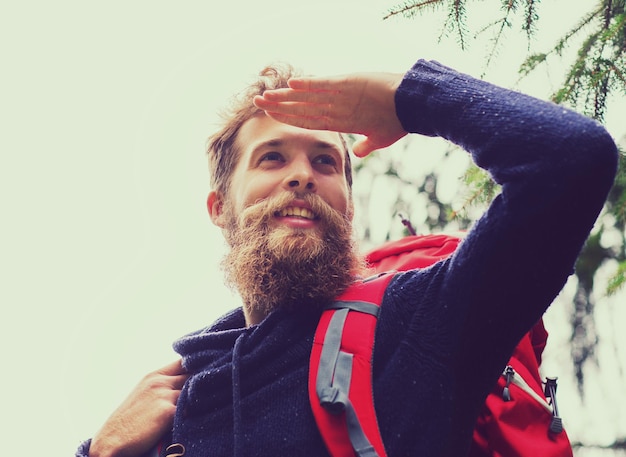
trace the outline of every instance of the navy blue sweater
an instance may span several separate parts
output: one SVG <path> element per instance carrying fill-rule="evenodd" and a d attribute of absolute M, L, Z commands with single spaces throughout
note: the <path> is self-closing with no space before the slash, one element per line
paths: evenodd
<path fill-rule="evenodd" d="M 614 177 L 617 157 L 615 143 L 597 122 L 559 106 L 492 85 L 431 62 L 419 61 L 406 75 L 396 94 L 396 112 L 406 131 L 445 138 L 467 149 L 477 164 L 488 170 L 503 189 L 452 257 L 429 268 L 397 275 L 385 292 L 376 333 L 373 375 L 375 404 L 382 436 L 389 456 L 456 457 L 466 455 L 477 413 L 518 341 L 540 317 L 573 271 L 574 262 L 600 211 Z M 210 327 L 180 339 L 174 344 L 191 376 L 181 393 L 172 438 L 186 447 L 185 457 L 328 456 L 312 415 L 307 392 L 309 356 L 319 313 L 290 314 L 277 310 L 258 325 L 246 329 L 241 309 L 229 313 Z"/>

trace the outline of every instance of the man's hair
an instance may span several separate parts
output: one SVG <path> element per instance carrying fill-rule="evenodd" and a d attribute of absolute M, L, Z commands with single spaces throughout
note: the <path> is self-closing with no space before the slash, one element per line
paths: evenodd
<path fill-rule="evenodd" d="M 262 111 L 254 106 L 253 99 L 256 95 L 262 95 L 267 90 L 289 87 L 287 83 L 290 78 L 300 75 L 289 65 L 275 65 L 264 68 L 260 73 L 256 81 L 251 84 L 241 93 L 232 100 L 231 106 L 221 113 L 223 124 L 221 129 L 209 137 L 207 148 L 211 185 L 212 189 L 227 195 L 229 190 L 232 175 L 241 154 L 235 144 L 239 130 L 244 123 Z M 344 172 L 350 191 L 352 186 L 352 167 L 347 145 L 343 135 L 339 134 L 345 153 L 345 165 Z"/>

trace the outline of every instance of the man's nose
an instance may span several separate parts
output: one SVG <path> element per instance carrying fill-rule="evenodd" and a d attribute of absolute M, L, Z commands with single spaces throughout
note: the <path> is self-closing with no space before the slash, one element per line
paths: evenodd
<path fill-rule="evenodd" d="M 317 187 L 316 183 L 315 174 L 311 164 L 308 159 L 300 159 L 295 161 L 290 165 L 287 176 L 285 178 L 285 185 L 289 190 L 296 191 L 302 191 L 315 192 Z"/>

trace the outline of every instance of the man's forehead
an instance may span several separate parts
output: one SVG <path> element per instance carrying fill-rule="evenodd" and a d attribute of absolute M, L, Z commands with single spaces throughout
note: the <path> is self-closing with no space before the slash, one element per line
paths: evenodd
<path fill-rule="evenodd" d="M 297 127 L 281 123 L 263 114 L 253 117 L 245 122 L 241 127 L 236 139 L 237 148 L 242 152 L 248 152 L 265 147 L 280 147 L 299 142 L 315 149 L 322 149 L 335 150 L 343 154 L 345 150 L 345 146 L 340 134 L 336 132 L 320 130 L 311 130 Z"/>

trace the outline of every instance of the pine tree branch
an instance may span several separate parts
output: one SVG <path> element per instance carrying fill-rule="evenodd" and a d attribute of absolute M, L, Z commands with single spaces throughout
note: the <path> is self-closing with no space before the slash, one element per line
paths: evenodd
<path fill-rule="evenodd" d="M 618 269 L 614 276 L 610 278 L 609 283 L 607 287 L 607 295 L 613 295 L 619 290 L 626 284 L 626 261 L 623 261 L 618 264 Z"/>
<path fill-rule="evenodd" d="M 596 32 L 588 37 L 579 49 L 577 57 L 569 72 L 561 89 L 553 96 L 553 100 L 557 103 L 561 103 L 565 101 L 569 101 L 575 103 L 578 94 L 578 90 L 582 87 L 581 81 L 586 71 L 586 62 L 590 57 L 590 53 L 599 36 L 599 32 Z"/>
<path fill-rule="evenodd" d="M 425 8 L 430 7 L 434 9 L 446 0 L 426 0 L 419 2 L 408 2 L 401 6 L 397 7 L 394 9 L 389 10 L 388 14 L 383 17 L 383 20 L 389 19 L 391 17 L 398 15 L 402 15 L 406 17 L 412 17 L 422 12 Z"/>
<path fill-rule="evenodd" d="M 492 24 L 494 25 L 498 23 L 501 24 L 498 31 L 493 39 L 493 45 L 488 55 L 485 65 L 482 77 L 484 74 L 489 67 L 494 56 L 497 55 L 497 49 L 501 39 L 504 33 L 505 27 L 511 28 L 511 24 L 509 20 L 509 16 L 511 12 L 515 12 L 517 5 L 515 1 L 511 0 L 504 0 L 504 4 L 505 14 L 502 18 Z"/>
<path fill-rule="evenodd" d="M 454 0 L 453 4 L 453 8 L 450 13 L 453 13 L 454 21 L 458 34 L 459 44 L 462 50 L 466 50 L 465 39 L 466 30 L 465 25 L 465 0 Z"/>
<path fill-rule="evenodd" d="M 535 32 L 536 30 L 536 23 L 539 17 L 537 11 L 536 7 L 538 2 L 534 0 L 526 0 L 525 23 L 523 27 L 527 34 L 527 38 L 530 46 L 530 40 Z"/>
<path fill-rule="evenodd" d="M 612 0 L 607 0 L 606 3 L 604 10 L 604 29 L 608 29 L 609 27 L 612 16 L 613 4 Z"/>
<path fill-rule="evenodd" d="M 563 50 L 569 41 L 580 32 L 602 13 L 603 8 L 599 8 L 588 13 L 578 24 L 572 28 L 555 44 L 553 48 L 544 53 L 530 55 L 522 64 L 519 71 L 522 77 L 527 76 L 531 71 L 535 70 L 538 65 L 545 62 L 548 56 L 555 54 L 560 55 Z"/>

